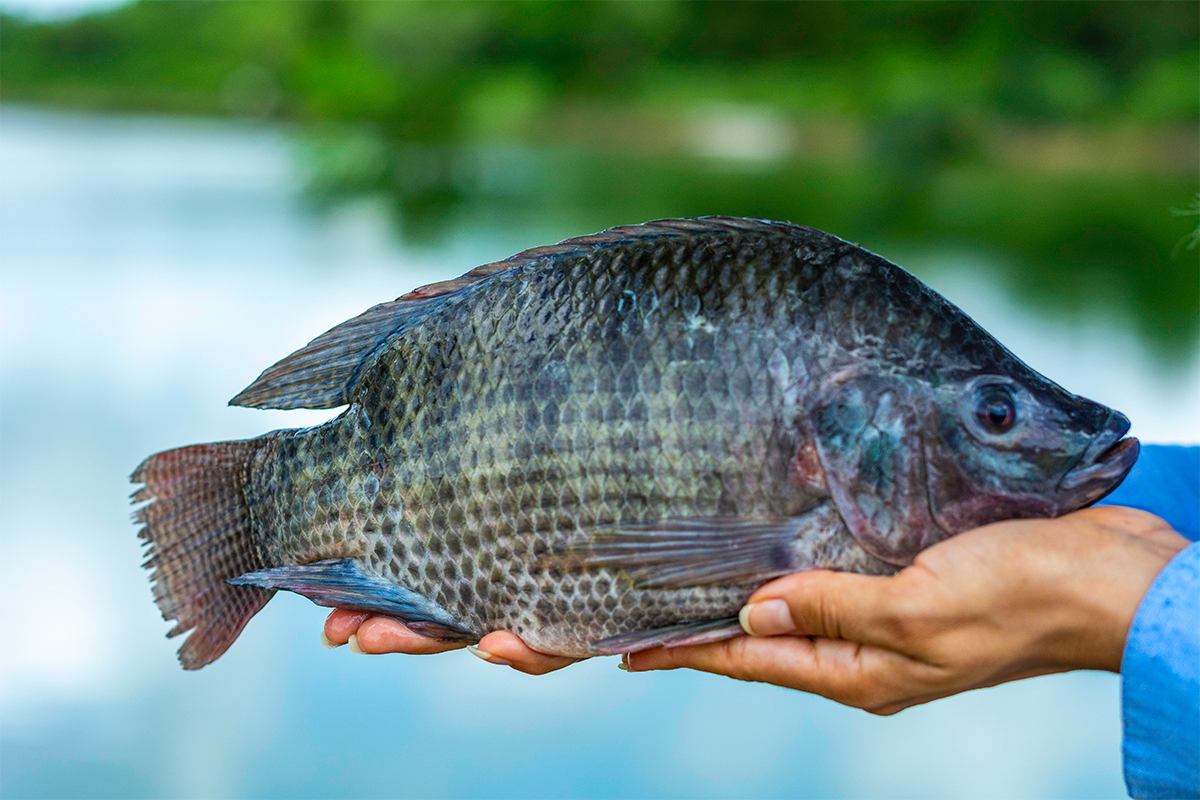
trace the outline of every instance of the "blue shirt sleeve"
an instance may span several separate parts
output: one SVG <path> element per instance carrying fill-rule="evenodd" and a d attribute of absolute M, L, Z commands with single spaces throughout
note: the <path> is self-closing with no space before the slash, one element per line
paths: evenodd
<path fill-rule="evenodd" d="M 1194 544 L 1177 555 L 1161 572 L 1139 605 L 1128 635 L 1122 665 L 1123 745 L 1124 772 L 1128 792 L 1135 798 L 1200 798 L 1200 545 Z M 1104 504 L 1129 506 L 1156 514 L 1194 543 L 1200 533 L 1200 447 L 1147 445 L 1124 483 L 1105 500 Z"/>
<path fill-rule="evenodd" d="M 1200 536 L 1200 446 L 1143 445 L 1138 460 L 1121 485 L 1103 500 L 1100 504 L 1126 506 L 1150 512 L 1165 520 L 1177 531 L 1193 542 Z"/>
<path fill-rule="evenodd" d="M 1192 544 L 1170 561 L 1156 579 L 1137 609 L 1127 640 L 1122 663 L 1123 749 L 1124 772 L 1127 788 L 1133 798 L 1200 798 L 1200 544 Z"/>

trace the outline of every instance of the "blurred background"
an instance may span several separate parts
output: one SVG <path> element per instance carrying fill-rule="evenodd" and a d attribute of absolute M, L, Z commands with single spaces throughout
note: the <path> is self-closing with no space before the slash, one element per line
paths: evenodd
<path fill-rule="evenodd" d="M 322 421 L 330 412 L 261 412 L 224 406 L 267 365 L 367 306 L 524 248 L 616 225 L 672 216 L 726 214 L 793 220 L 851 239 L 907 267 L 966 310 L 1027 362 L 1068 388 L 1126 411 L 1145 441 L 1200 442 L 1200 265 L 1195 236 L 1200 167 L 1200 14 L 1196 3 L 308 3 L 0 0 L 0 540 L 6 647 L 0 650 L 0 793 L 5 797 L 1122 797 L 1118 677 L 1093 672 L 1040 678 L 937 702 L 884 720 L 797 693 L 694 674 L 626 675 L 600 658 L 538 680 L 486 665 L 461 652 L 435 657 L 364 657 L 318 647 L 323 611 L 293 595 L 278 595 L 216 665 L 185 675 L 152 601 L 129 513 L 127 474 L 148 453 L 188 443 L 235 438 Z"/>

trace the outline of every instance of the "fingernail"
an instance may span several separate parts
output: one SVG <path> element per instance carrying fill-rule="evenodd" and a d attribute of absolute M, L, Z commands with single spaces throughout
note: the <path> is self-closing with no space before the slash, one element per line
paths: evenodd
<path fill-rule="evenodd" d="M 624 671 L 631 671 L 630 663 L 628 654 L 622 654 L 620 663 L 618 664 L 618 668 Z"/>
<path fill-rule="evenodd" d="M 754 636 L 769 636 L 794 632 L 795 626 L 787 603 L 779 599 L 773 599 L 756 603 L 748 604 L 739 611 L 739 622 L 747 634 Z"/>
<path fill-rule="evenodd" d="M 356 635 L 352 634 L 349 638 L 348 643 L 348 647 L 351 652 L 357 654 L 366 654 L 360 647 Z"/>
<path fill-rule="evenodd" d="M 491 664 L 503 666 L 512 666 L 511 662 L 470 644 L 466 649 L 473 655 Z"/>
<path fill-rule="evenodd" d="M 342 645 L 335 644 L 330 641 L 325 633 L 322 631 L 320 635 L 320 640 L 323 647 L 327 649 L 334 649 Z"/>

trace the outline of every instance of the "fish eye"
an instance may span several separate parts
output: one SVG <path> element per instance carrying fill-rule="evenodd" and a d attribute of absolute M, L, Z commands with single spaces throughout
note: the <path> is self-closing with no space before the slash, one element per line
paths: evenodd
<path fill-rule="evenodd" d="M 1010 389 L 1003 385 L 988 385 L 980 388 L 977 393 L 976 406 L 976 417 L 986 431 L 995 434 L 1002 434 L 1011 430 L 1017 420 L 1017 411 L 1016 402 Z"/>

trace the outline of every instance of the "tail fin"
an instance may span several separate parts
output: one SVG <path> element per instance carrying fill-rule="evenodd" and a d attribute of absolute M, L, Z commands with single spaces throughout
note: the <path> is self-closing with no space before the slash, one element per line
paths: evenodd
<path fill-rule="evenodd" d="M 152 570 L 153 593 L 164 618 L 178 623 L 167 635 L 172 637 L 195 629 L 177 653 L 184 669 L 197 669 L 215 660 L 232 644 L 251 617 L 265 605 L 275 591 L 251 586 L 231 586 L 226 580 L 271 566 L 265 562 L 253 525 L 245 492 L 255 452 L 266 442 L 262 439 L 196 445 L 163 452 L 149 457 L 133 473 L 131 481 L 146 484 L 132 495 L 134 502 L 153 500 L 135 512 L 134 519 L 145 524 L 138 535 L 148 543 L 148 558 L 144 565 Z"/>

